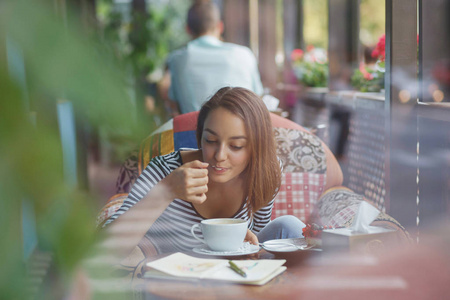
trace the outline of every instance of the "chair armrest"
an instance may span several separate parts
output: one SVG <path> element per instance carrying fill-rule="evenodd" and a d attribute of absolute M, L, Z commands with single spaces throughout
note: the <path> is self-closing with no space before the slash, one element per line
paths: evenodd
<path fill-rule="evenodd" d="M 357 212 L 361 202 L 365 201 L 376 207 L 373 203 L 364 198 L 364 196 L 356 193 L 347 187 L 339 186 L 330 189 L 324 192 L 320 198 L 314 210 L 308 223 L 316 223 L 320 225 L 324 225 L 336 227 L 344 226 L 345 227 L 350 227 Z M 412 244 L 412 240 L 406 229 L 395 219 L 384 212 L 380 212 L 380 213 L 371 225 L 376 226 L 380 226 L 396 230 L 396 237 L 399 244 Z"/>
<path fill-rule="evenodd" d="M 97 216 L 96 220 L 97 228 L 101 228 L 109 218 L 115 214 L 117 210 L 121 207 L 124 201 L 127 197 L 128 196 L 127 192 L 122 194 L 117 194 L 111 197 L 106 204 L 100 211 Z"/>

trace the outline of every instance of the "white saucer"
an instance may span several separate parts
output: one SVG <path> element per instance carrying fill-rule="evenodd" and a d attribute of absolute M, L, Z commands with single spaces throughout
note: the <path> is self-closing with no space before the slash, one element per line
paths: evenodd
<path fill-rule="evenodd" d="M 200 254 L 216 256 L 238 256 L 247 255 L 259 252 L 260 248 L 260 246 L 258 245 L 254 245 L 246 243 L 247 244 L 235 251 L 216 251 L 212 250 L 206 245 L 194 248 L 193 252 Z"/>

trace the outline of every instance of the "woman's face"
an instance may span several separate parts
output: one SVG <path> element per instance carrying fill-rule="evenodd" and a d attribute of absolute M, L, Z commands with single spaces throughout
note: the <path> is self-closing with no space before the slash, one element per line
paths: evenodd
<path fill-rule="evenodd" d="M 205 121 L 202 136 L 201 143 L 204 162 L 209 163 L 208 172 L 210 180 L 214 182 L 225 183 L 238 178 L 249 164 L 250 154 L 250 145 L 243 120 L 229 111 L 223 108 L 218 108 L 209 113 Z"/>

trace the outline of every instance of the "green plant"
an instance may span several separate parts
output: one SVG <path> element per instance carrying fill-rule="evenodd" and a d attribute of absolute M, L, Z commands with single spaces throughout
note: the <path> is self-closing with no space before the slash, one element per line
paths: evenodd
<path fill-rule="evenodd" d="M 366 66 L 361 62 L 359 69 L 355 70 L 351 78 L 351 83 L 353 87 L 362 92 L 378 92 L 384 88 L 384 72 L 377 70 L 371 69 Z"/>
<path fill-rule="evenodd" d="M 306 54 L 300 49 L 294 49 L 291 55 L 292 64 L 295 75 L 299 81 L 301 83 L 308 87 L 326 87 L 328 83 L 328 61 L 326 52 L 322 49 L 318 48 L 314 48 L 313 46 L 308 46 Z"/>

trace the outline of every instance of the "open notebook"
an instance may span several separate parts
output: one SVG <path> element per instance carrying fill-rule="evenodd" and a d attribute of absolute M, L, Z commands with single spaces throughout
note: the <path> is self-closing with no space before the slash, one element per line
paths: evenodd
<path fill-rule="evenodd" d="M 188 280 L 198 280 L 203 279 L 225 281 L 235 283 L 255 285 L 262 285 L 268 282 L 272 279 L 286 270 L 283 264 L 287 261 L 283 259 L 263 260 L 233 260 L 234 263 L 248 275 L 245 278 L 238 274 L 229 267 L 229 260 L 225 259 L 211 259 L 194 257 L 181 253 L 176 253 L 164 258 L 147 263 L 148 269 L 143 277 L 150 278 Z"/>

